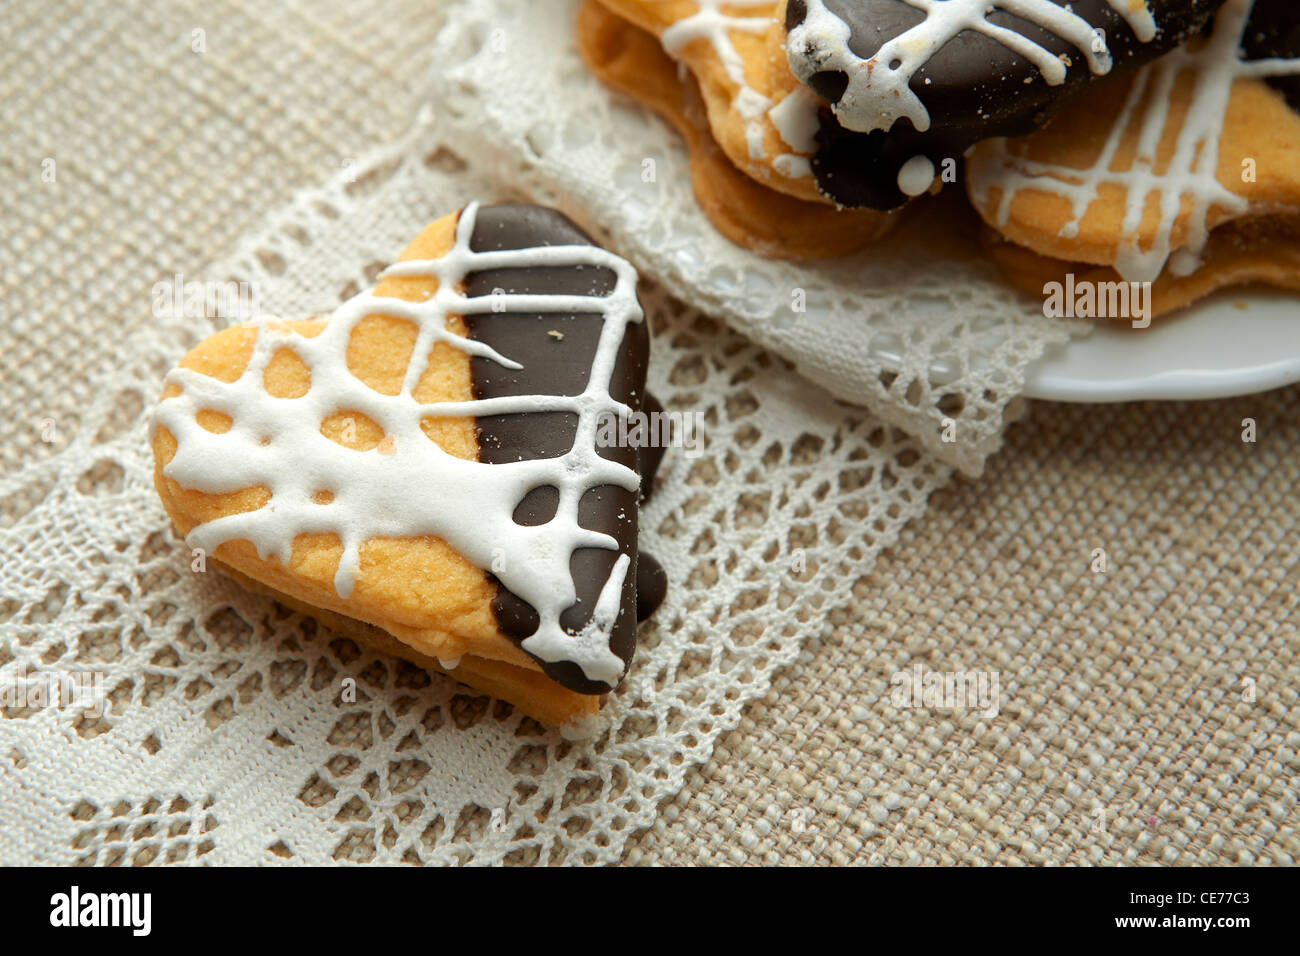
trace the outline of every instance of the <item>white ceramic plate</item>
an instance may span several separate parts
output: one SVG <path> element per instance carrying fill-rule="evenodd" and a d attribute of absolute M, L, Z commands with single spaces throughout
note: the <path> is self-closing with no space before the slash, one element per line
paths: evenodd
<path fill-rule="evenodd" d="M 1096 324 L 1091 333 L 1051 350 L 1026 370 L 1026 394 L 1033 398 L 1074 402 L 1213 399 L 1266 391 L 1300 381 L 1300 300 L 1293 294 L 1253 289 L 1229 290 L 1207 299 L 1178 316 L 1156 321 L 1146 330 Z"/>

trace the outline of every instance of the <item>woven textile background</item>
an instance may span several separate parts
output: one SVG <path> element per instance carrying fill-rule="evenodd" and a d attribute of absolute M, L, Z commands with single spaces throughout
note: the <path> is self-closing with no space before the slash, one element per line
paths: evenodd
<path fill-rule="evenodd" d="M 1294 864 L 1300 856 L 1296 781 L 1300 778 L 1300 516 L 1300 387 L 1222 402 L 1094 406 L 1035 404 L 979 481 L 958 480 L 932 497 L 929 510 L 869 577 L 846 589 L 843 608 L 829 617 L 827 637 L 810 645 L 641 839 L 627 859 L 654 862 L 829 861 L 1060 863 Z M 933 671 L 1000 669 L 1003 705 L 995 727 L 977 735 L 974 716 L 900 712 L 889 706 L 890 676 L 918 660 Z M 1259 427 L 1259 443 L 1242 445 L 1241 421 L 1251 416 Z M 1109 572 L 1092 574 L 1089 554 L 1106 549 Z"/>
<path fill-rule="evenodd" d="M 1213 403 L 1106 407 L 1033 405 L 979 481 L 960 480 L 932 498 L 930 510 L 864 580 L 845 580 L 821 635 L 779 679 L 622 855 L 626 862 L 1295 862 L 1300 738 L 1300 501 L 1300 388 Z M 197 276 L 300 188 L 323 182 L 372 147 L 398 137 L 412 121 L 441 15 L 436 3 L 213 3 L 194 16 L 161 3 L 10 3 L 0 13 L 0 142 L 0 220 L 5 247 L 0 332 L 0 474 L 10 474 L 65 442 L 112 343 L 148 318 L 149 286 L 175 269 Z M 890 707 L 890 675 L 919 663 L 929 671 L 996 670 L 1002 675 L 1002 713 L 990 726 L 969 715 Z M 41 421 L 57 418 L 63 437 L 42 443 Z M 1257 422 L 1258 442 L 1241 442 L 1241 422 Z M 1090 569 L 1095 548 L 1106 550 L 1107 573 Z M 58 170 L 53 184 L 41 181 L 46 159 Z M 8 500 L 9 519 L 32 503 Z"/>

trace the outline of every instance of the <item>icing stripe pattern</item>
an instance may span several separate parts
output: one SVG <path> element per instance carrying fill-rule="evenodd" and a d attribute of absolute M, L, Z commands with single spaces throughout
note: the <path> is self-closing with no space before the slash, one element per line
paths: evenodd
<path fill-rule="evenodd" d="M 597 428 L 604 415 L 627 415 L 629 406 L 610 397 L 611 381 L 626 328 L 644 319 L 636 294 L 637 273 L 627 261 L 597 246 L 578 244 L 475 253 L 470 246 L 478 206 L 475 202 L 460 212 L 453 248 L 439 259 L 403 261 L 387 268 L 385 275 L 435 277 L 438 288 L 431 298 L 417 303 L 363 292 L 338 307 L 315 337 L 301 335 L 275 319 L 260 320 L 250 360 L 238 380 L 223 382 L 188 369 L 176 369 L 166 379 L 183 390 L 158 404 L 153 425 L 166 427 L 177 440 L 176 454 L 162 472 L 185 488 L 219 495 L 263 484 L 272 494 L 265 507 L 199 524 L 186 536 L 189 546 L 211 551 L 223 542 L 246 538 L 264 561 L 272 556 L 287 564 L 297 535 L 335 533 L 344 546 L 333 584 L 340 597 L 351 596 L 360 570 L 361 546 L 371 538 L 437 536 L 479 568 L 493 567 L 502 584 L 536 609 L 541 624 L 521 647 L 544 662 L 574 662 L 590 680 L 616 685 L 625 664 L 608 646 L 631 556 L 620 555 L 586 624 L 577 634 L 564 630 L 559 618 L 577 599 L 569 561 L 579 548 L 619 549 L 613 536 L 583 528 L 578 523 L 579 502 L 587 491 L 606 484 L 637 491 L 637 471 L 597 454 Z M 438 342 L 517 370 L 518 362 L 447 328 L 448 316 L 488 312 L 598 314 L 603 322 L 585 391 L 571 396 L 532 394 L 459 402 L 420 403 L 412 395 Z M 465 460 L 446 453 L 420 428 L 423 418 L 527 414 L 566 411 L 578 418 L 573 448 L 560 457 L 499 463 Z M 348 371 L 346 355 L 353 328 L 369 315 L 393 316 L 414 322 L 419 333 L 401 389 L 395 396 L 375 392 Z M 607 295 L 463 295 L 465 277 L 480 270 L 549 267 L 608 268 L 617 280 Z M 388 436 L 379 448 L 361 452 L 333 442 L 319 430 L 324 418 L 341 411 L 365 414 Z M 310 387 L 300 398 L 275 398 L 263 389 L 263 374 L 277 350 L 291 349 L 311 372 Z M 555 518 L 541 525 L 521 526 L 513 520 L 514 509 L 529 491 L 547 484 L 560 490 Z M 205 408 L 224 413 L 233 423 L 227 432 L 211 433 L 197 424 L 196 414 Z M 318 503 L 321 490 L 333 493 L 327 504 Z"/>
<path fill-rule="evenodd" d="M 908 117 L 918 132 L 930 129 L 930 113 L 910 86 L 915 73 L 958 34 L 969 29 L 989 37 L 1034 65 L 1050 86 L 1064 83 L 1068 65 L 1058 56 L 1018 32 L 994 24 L 987 19 L 995 10 L 1011 14 L 1045 29 L 1073 45 L 1083 55 L 1092 73 L 1104 76 L 1114 65 L 1104 39 L 1084 18 L 1050 0 L 904 0 L 909 5 L 924 12 L 925 19 L 885 43 L 871 58 L 863 59 L 850 50 L 850 27 L 819 0 L 807 0 L 806 18 L 788 33 L 789 50 L 818 50 L 815 63 L 801 56 L 791 56 L 791 65 L 798 78 L 806 84 L 815 72 L 836 71 L 847 76 L 847 88 L 832 108 L 842 126 L 862 133 L 890 129 L 899 118 Z M 1106 0 L 1111 8 L 1124 18 L 1140 41 L 1148 42 L 1156 36 L 1156 24 L 1145 0 Z"/>
<path fill-rule="evenodd" d="M 776 104 L 749 84 L 744 59 L 736 49 L 730 35 L 733 30 L 762 35 L 772 27 L 772 0 L 698 0 L 696 12 L 674 23 L 661 34 L 660 41 L 666 53 L 678 60 L 685 45 L 699 39 L 707 40 L 722 64 L 728 78 L 738 88 L 731 104 L 745 124 L 747 149 L 752 160 L 762 160 L 767 156 L 763 140 L 763 117 L 768 116 L 787 145 L 801 152 L 811 152 L 813 144 L 806 128 L 815 129 L 815 122 L 806 118 L 816 115 L 817 98 L 797 89 Z M 808 158 L 796 153 L 784 153 L 773 158 L 772 167 L 789 179 L 812 174 Z M 762 11 L 760 16 L 742 16 L 723 12 L 723 6 L 735 9 Z"/>
<path fill-rule="evenodd" d="M 1241 59 L 1241 44 L 1254 0 L 1229 0 L 1220 12 L 1208 41 L 1197 49 L 1181 47 L 1139 71 L 1096 162 L 1087 170 L 1013 157 L 1005 140 L 990 140 L 976 153 L 969 170 L 972 197 L 987 209 L 993 188 L 1001 191 L 994 221 L 1006 225 L 1014 198 L 1025 189 L 1040 190 L 1069 200 L 1073 218 L 1061 229 L 1061 237 L 1075 237 L 1088 210 L 1107 183 L 1126 190 L 1124 219 L 1114 267 L 1126 281 L 1155 281 L 1167 266 L 1173 275 L 1186 276 L 1198 269 L 1209 235 L 1209 214 L 1215 206 L 1237 216 L 1246 212 L 1249 202 L 1220 184 L 1217 175 L 1223 123 L 1234 82 L 1240 78 L 1300 75 L 1300 59 L 1275 58 L 1249 61 Z M 1175 151 L 1164 168 L 1157 168 L 1156 153 L 1170 119 L 1170 97 L 1179 75 L 1190 70 L 1194 76 L 1191 103 L 1178 133 Z M 1130 169 L 1111 169 L 1127 130 L 1136 121 L 1139 125 L 1138 153 Z M 1158 195 L 1160 218 L 1153 242 L 1145 250 L 1140 244 L 1140 227 L 1150 200 Z M 1186 201 L 1190 201 L 1187 236 L 1179 250 L 1173 250 L 1173 233 Z"/>

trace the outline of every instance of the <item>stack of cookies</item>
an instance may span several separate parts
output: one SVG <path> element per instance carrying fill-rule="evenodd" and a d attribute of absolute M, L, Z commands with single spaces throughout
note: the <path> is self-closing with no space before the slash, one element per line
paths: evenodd
<path fill-rule="evenodd" d="M 169 376 L 154 418 L 155 487 L 200 570 L 211 565 L 356 640 L 453 676 L 549 724 L 573 724 L 592 716 L 631 666 L 639 622 L 653 613 L 668 588 L 664 570 L 638 547 L 638 505 L 651 491 L 662 448 L 601 438 L 605 425 L 659 413 L 645 390 L 650 345 L 633 267 L 552 208 L 471 203 L 428 226 L 370 290 L 352 297 L 327 318 L 244 323 L 200 342 Z M 907 215 L 940 219 L 953 208 L 915 201 L 947 188 L 983 223 L 986 251 L 1012 281 L 1032 290 L 1143 286 L 1148 314 L 1168 311 L 1223 285 L 1257 280 L 1300 289 L 1300 11 L 1292 0 L 587 0 L 577 24 L 582 54 L 601 77 L 667 116 L 687 140 L 699 203 L 730 239 L 773 257 L 832 257 L 877 241 Z"/>
<path fill-rule="evenodd" d="M 1052 282 L 1142 284 L 1154 314 L 1168 312 L 1225 285 L 1256 281 L 1300 289 L 1300 5 L 1291 0 L 601 0 L 586 0 L 577 23 L 580 51 L 596 75 L 670 119 L 687 141 L 696 196 L 715 226 L 731 240 L 766 256 L 795 259 L 841 255 L 881 239 L 905 216 L 937 214 L 916 198 L 945 189 L 964 193 L 983 224 L 984 248 L 1010 281 L 1039 295 Z"/>

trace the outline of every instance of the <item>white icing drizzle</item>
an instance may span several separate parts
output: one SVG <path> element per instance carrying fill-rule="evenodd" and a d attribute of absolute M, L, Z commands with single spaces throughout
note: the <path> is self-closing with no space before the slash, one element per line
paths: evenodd
<path fill-rule="evenodd" d="M 988 22 L 988 14 L 998 11 L 1009 13 L 1052 32 L 1078 49 L 1095 75 L 1109 73 L 1113 61 L 1103 39 L 1084 18 L 1050 0 L 904 0 L 925 13 L 925 19 L 885 43 L 873 56 L 865 60 L 852 52 L 849 45 L 851 28 L 819 0 L 807 0 L 806 19 L 788 34 L 787 43 L 791 69 L 805 84 L 816 71 L 841 71 L 849 78 L 844 94 L 832 108 L 843 127 L 857 131 L 889 130 L 899 118 L 908 117 L 919 132 L 930 128 L 930 114 L 910 87 L 913 76 L 936 52 L 963 31 L 974 31 L 989 37 L 1034 65 L 1049 85 L 1059 85 L 1065 81 L 1067 67 L 1062 58 L 1015 31 Z M 1156 25 L 1145 0 L 1107 0 L 1110 7 L 1123 17 L 1143 43 L 1155 37 Z"/>
<path fill-rule="evenodd" d="M 226 540 L 249 539 L 263 560 L 273 555 L 287 564 L 296 536 L 311 533 L 337 533 L 344 550 L 333 583 L 341 598 L 351 596 L 360 570 L 360 548 L 368 539 L 437 536 L 478 567 L 493 567 L 502 584 L 537 610 L 541 625 L 521 646 L 546 662 L 573 661 L 589 679 L 616 684 L 624 665 L 608 646 L 630 557 L 619 558 L 584 629 L 577 636 L 562 629 L 559 616 L 577 601 L 569 558 L 577 548 L 618 549 L 614 537 L 578 526 L 578 503 L 586 491 L 602 484 L 637 490 L 637 472 L 596 454 L 596 429 L 602 414 L 627 415 L 631 409 L 611 397 L 609 387 L 627 323 L 642 321 L 633 266 L 596 246 L 582 245 L 485 252 L 470 250 L 478 204 L 469 204 L 459 216 L 454 247 L 438 260 L 407 260 L 391 266 L 384 275 L 436 277 L 434 296 L 418 303 L 364 292 L 341 304 L 316 337 L 302 336 L 276 320 L 259 321 L 252 355 L 242 375 L 230 384 L 183 368 L 167 376 L 183 392 L 160 402 L 153 421 L 175 435 L 178 450 L 163 472 L 185 488 L 219 495 L 262 484 L 272 493 L 266 506 L 197 525 L 186 538 L 189 545 L 211 551 Z M 486 313 L 600 313 L 603 324 L 585 392 L 577 396 L 532 395 L 422 404 L 411 396 L 438 341 L 516 369 L 520 364 L 448 329 L 447 316 Z M 424 417 L 518 414 L 561 410 L 578 416 L 573 448 L 560 457 L 492 464 L 458 458 L 439 448 L 419 426 Z M 369 315 L 395 316 L 415 322 L 419 333 L 400 393 L 386 396 L 366 386 L 347 369 L 346 354 L 352 328 Z M 590 265 L 616 274 L 616 287 L 606 296 L 498 294 L 469 298 L 462 294 L 465 277 L 483 269 Z M 358 412 L 376 422 L 388 436 L 382 447 L 364 452 L 346 448 L 321 434 L 321 421 L 336 412 Z M 263 390 L 263 372 L 280 348 L 292 349 L 311 372 L 310 388 L 301 398 L 276 398 Z M 528 491 L 545 484 L 560 490 L 554 519 L 536 527 L 515 524 L 513 510 Z M 197 424 L 196 414 L 207 408 L 226 414 L 233 422 L 227 433 L 211 433 Z M 326 505 L 312 500 L 319 490 L 333 493 Z"/>
<path fill-rule="evenodd" d="M 1200 49 L 1179 48 L 1140 70 L 1096 160 L 1087 170 L 1012 156 L 1005 140 L 990 140 L 976 149 L 968 171 L 973 199 L 987 209 L 992 188 L 1002 191 L 994 219 L 1000 225 L 1007 224 L 1015 195 L 1028 188 L 1064 197 L 1072 206 L 1072 217 L 1059 234 L 1067 239 L 1078 235 L 1083 218 L 1105 184 L 1125 189 L 1125 214 L 1114 267 L 1126 281 L 1155 281 L 1167 265 L 1174 275 L 1188 275 L 1197 269 L 1209 237 L 1209 213 L 1215 206 L 1237 216 L 1248 210 L 1249 202 L 1219 183 L 1217 172 L 1224 119 L 1234 81 L 1239 78 L 1300 74 L 1300 59 L 1241 60 L 1239 47 L 1254 0 L 1229 0 L 1220 11 L 1210 38 Z M 1157 169 L 1156 153 L 1169 121 L 1170 97 L 1178 77 L 1189 70 L 1194 77 L 1190 103 L 1177 137 L 1174 152 L 1164 169 Z M 1111 169 L 1126 133 L 1135 119 L 1139 123 L 1137 155 L 1130 169 Z M 1159 195 L 1160 220 L 1149 248 L 1141 248 L 1140 228 L 1151 197 Z M 1179 250 L 1173 250 L 1173 232 L 1188 198 L 1187 235 Z M 1145 99 L 1145 111 L 1137 115 Z"/>
<path fill-rule="evenodd" d="M 917 155 L 912 157 L 901 166 L 897 178 L 897 183 L 900 190 L 904 195 L 913 197 L 921 195 L 929 189 L 934 180 L 935 172 L 933 163 L 926 155 Z"/>
<path fill-rule="evenodd" d="M 797 178 L 801 176 L 810 175 L 812 171 L 811 162 L 807 157 L 787 153 L 780 155 L 773 160 L 773 167 L 780 173 L 788 178 Z"/>
<path fill-rule="evenodd" d="M 808 154 L 816 150 L 816 136 L 819 126 L 817 114 L 818 99 L 812 91 L 801 85 L 790 92 L 768 111 L 769 118 L 783 141 L 798 153 Z"/>
<path fill-rule="evenodd" d="M 772 0 L 697 0 L 697 11 L 677 21 L 663 31 L 660 39 L 664 50 L 677 59 L 685 46 L 698 39 L 705 39 L 718 57 L 728 78 L 738 88 L 731 104 L 745 124 L 746 143 L 750 158 L 757 161 L 766 158 L 763 118 L 767 115 L 783 139 L 796 153 L 783 153 L 773 158 L 771 166 L 783 175 L 791 179 L 811 174 L 811 167 L 806 157 L 797 153 L 811 153 L 814 148 L 801 149 L 796 139 L 809 122 L 807 114 L 811 113 L 812 130 L 815 134 L 817 101 L 790 93 L 774 107 L 771 98 L 754 89 L 749 83 L 743 58 L 736 49 L 730 35 L 735 30 L 758 34 L 765 33 L 772 25 Z M 759 16 L 741 16 L 723 12 L 724 8 L 762 10 Z"/>

